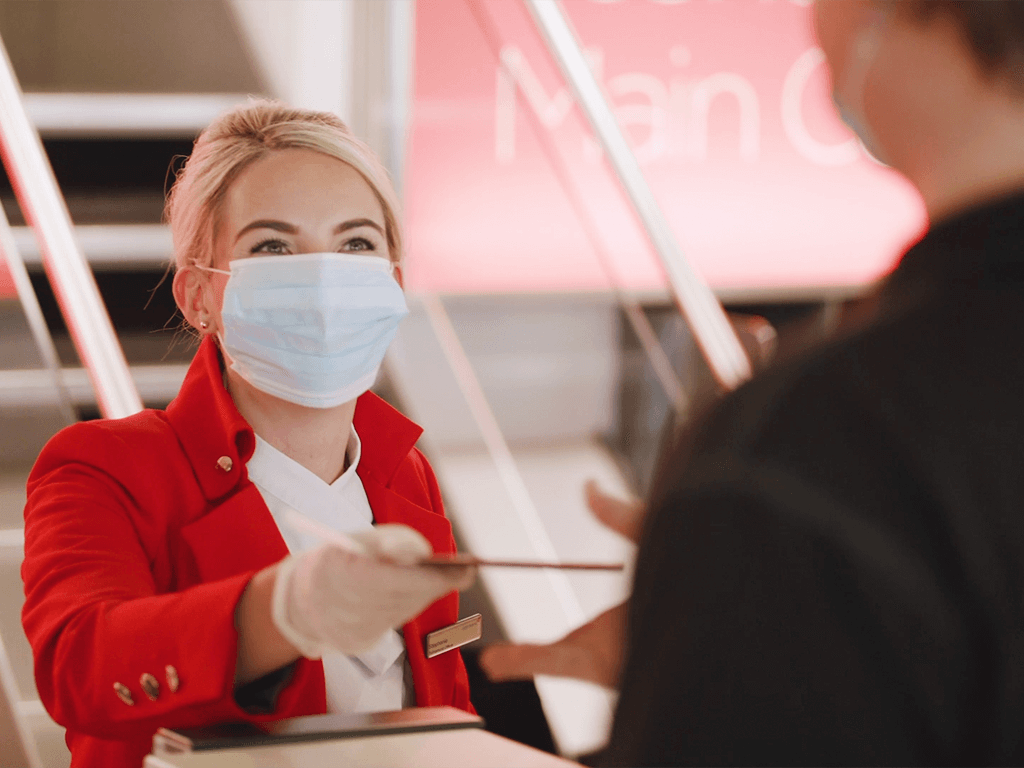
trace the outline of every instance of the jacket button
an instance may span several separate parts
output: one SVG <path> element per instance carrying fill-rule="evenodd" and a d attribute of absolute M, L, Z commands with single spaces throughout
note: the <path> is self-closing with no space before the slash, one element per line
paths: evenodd
<path fill-rule="evenodd" d="M 221 456 L 216 462 L 218 467 L 223 471 L 227 473 L 231 471 L 233 466 L 233 460 L 228 456 Z"/>
<path fill-rule="evenodd" d="M 165 668 L 165 674 L 169 690 L 173 693 L 178 691 L 180 683 L 179 675 L 175 667 L 171 665 L 167 665 Z"/>
<path fill-rule="evenodd" d="M 119 682 L 115 682 L 113 685 L 114 691 L 123 703 L 129 706 L 134 706 L 134 700 L 130 691 L 126 686 Z"/>
<path fill-rule="evenodd" d="M 159 683 L 155 677 L 149 673 L 144 673 L 140 678 L 140 684 L 143 691 L 150 700 L 157 701 L 160 691 Z"/>

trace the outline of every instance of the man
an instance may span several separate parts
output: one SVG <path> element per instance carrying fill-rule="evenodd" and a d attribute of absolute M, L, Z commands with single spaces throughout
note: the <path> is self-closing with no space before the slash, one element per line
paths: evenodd
<path fill-rule="evenodd" d="M 837 107 L 875 154 L 912 181 L 924 199 L 932 225 L 881 289 L 873 319 L 803 356 L 777 365 L 728 397 L 684 438 L 666 462 L 648 505 L 628 618 L 617 608 L 549 648 L 494 648 L 482 661 L 499 676 L 540 672 L 580 676 L 622 688 L 605 762 L 613 765 L 748 764 L 1020 764 L 1024 757 L 1024 342 L 1017 328 L 1024 311 L 1024 4 L 1003 0 L 988 2 L 825 0 L 815 5 L 816 30 L 830 68 Z M 594 498 L 604 517 L 618 516 L 620 527 L 636 526 L 629 507 Z M 623 666 L 617 631 L 628 623 Z"/>

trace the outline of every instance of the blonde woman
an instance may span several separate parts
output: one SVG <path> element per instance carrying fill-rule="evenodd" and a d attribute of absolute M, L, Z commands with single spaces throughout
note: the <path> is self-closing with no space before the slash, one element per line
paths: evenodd
<path fill-rule="evenodd" d="M 401 243 L 394 190 L 376 157 L 334 116 L 257 101 L 224 115 L 201 134 L 170 195 L 166 212 L 175 246 L 174 296 L 186 321 L 202 339 L 178 397 L 164 411 L 149 410 L 126 419 L 79 423 L 60 433 L 44 448 L 29 479 L 25 523 L 25 629 L 34 651 L 37 686 L 48 712 L 65 727 L 75 766 L 140 766 L 158 726 L 184 727 L 237 720 L 447 704 L 472 711 L 466 675 L 458 650 L 425 659 L 422 636 L 458 620 L 458 591 L 473 580 L 472 570 L 417 567 L 421 557 L 455 550 L 432 469 L 414 445 L 422 430 L 368 391 L 405 310 L 401 285 Z M 348 536 L 350 548 L 321 542 L 303 519 Z"/>

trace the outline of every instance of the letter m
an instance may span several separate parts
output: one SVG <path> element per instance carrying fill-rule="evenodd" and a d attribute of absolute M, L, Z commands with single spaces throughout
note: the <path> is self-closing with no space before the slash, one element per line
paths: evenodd
<path fill-rule="evenodd" d="M 573 99 L 563 86 L 558 89 L 549 97 L 536 74 L 521 51 L 515 46 L 503 46 L 497 71 L 495 113 L 495 157 L 498 162 L 504 164 L 512 162 L 515 158 L 517 105 L 516 94 L 517 85 L 525 97 L 527 103 L 544 127 L 551 130 L 562 124 L 572 107 Z"/>

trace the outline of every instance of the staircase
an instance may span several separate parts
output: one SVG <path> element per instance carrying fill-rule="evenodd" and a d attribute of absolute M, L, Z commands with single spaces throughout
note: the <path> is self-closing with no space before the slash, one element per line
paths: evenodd
<path fill-rule="evenodd" d="M 172 158 L 189 153 L 196 132 L 226 107 L 263 90 L 227 3 L 166 0 L 158 3 L 110 2 L 7 2 L 0 4 L 0 33 L 26 96 L 26 109 L 40 133 L 77 230 L 78 239 L 92 268 L 145 404 L 162 408 L 176 392 L 191 354 L 186 338 L 177 335 L 169 283 L 163 280 L 171 253 L 169 233 L 161 223 L 164 191 Z M 71 762 L 62 731 L 43 710 L 35 691 L 30 650 L 20 627 L 22 535 L 21 520 L 26 476 L 41 446 L 63 424 L 49 374 L 44 369 L 19 301 L 9 296 L 0 300 L 0 455 L 0 632 L 20 702 L 15 706 L 44 767 L 62 768 Z M 95 400 L 41 265 L 33 233 L 26 227 L 6 176 L 0 173 L 0 201 L 10 219 L 65 371 L 65 383 L 80 419 L 98 417 Z M 0 747 L 0 765 L 19 764 L 6 746 Z"/>

